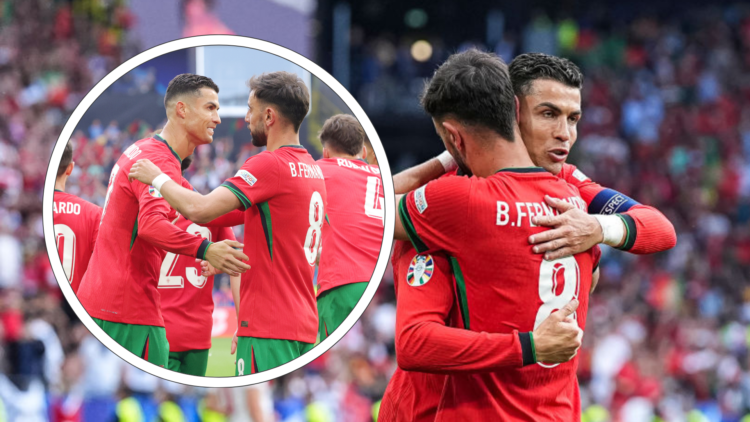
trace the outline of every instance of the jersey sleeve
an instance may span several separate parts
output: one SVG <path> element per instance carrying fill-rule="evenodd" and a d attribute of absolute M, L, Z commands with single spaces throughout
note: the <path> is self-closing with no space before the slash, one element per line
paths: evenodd
<path fill-rule="evenodd" d="M 449 177 L 433 181 L 403 196 L 400 200 L 398 210 L 401 221 L 410 240 L 416 250 L 420 253 L 442 251 L 450 252 L 457 239 L 462 238 L 467 214 L 471 184 L 471 179 L 460 177 Z"/>
<path fill-rule="evenodd" d="M 222 227 L 218 229 L 218 235 L 216 238 L 217 243 L 218 241 L 229 240 L 236 241 L 236 238 L 233 231 L 230 227 Z"/>
<path fill-rule="evenodd" d="M 426 282 L 409 284 L 409 274 L 398 274 L 396 325 L 396 353 L 398 364 L 404 370 L 448 374 L 490 372 L 500 368 L 519 367 L 529 364 L 535 363 L 531 334 L 515 332 L 503 334 L 497 333 L 478 332 L 445 326 L 455 302 L 455 295 L 448 261 L 443 256 L 428 255 L 434 262 L 434 270 Z M 426 276 L 422 274 L 420 278 L 423 282 Z"/>
<path fill-rule="evenodd" d="M 615 190 L 604 187 L 594 182 L 574 166 L 566 164 L 559 176 L 579 189 L 582 199 L 587 203 L 589 214 L 599 214 L 618 215 L 623 221 L 627 227 L 626 242 L 619 248 L 635 254 L 648 254 L 668 250 L 676 245 L 676 232 L 671 222 L 660 212 L 651 206 L 643 205 L 631 198 Z"/>
<path fill-rule="evenodd" d="M 252 205 L 265 202 L 278 193 L 280 179 L 277 159 L 271 154 L 262 153 L 247 160 L 233 178 L 228 179 L 221 185 L 231 191 L 240 200 L 240 210 L 246 210 Z"/>
<path fill-rule="evenodd" d="M 210 243 L 207 239 L 189 234 L 176 226 L 168 219 L 171 208 L 165 199 L 152 187 L 137 181 L 132 181 L 131 185 L 139 203 L 139 213 L 137 218 L 138 228 L 137 235 L 155 246 L 172 253 L 205 259 L 205 253 Z M 172 163 L 155 157 L 151 160 L 173 180 L 181 180 L 179 168 Z"/>
<path fill-rule="evenodd" d="M 238 209 L 223 215 L 205 224 L 205 227 L 232 227 L 244 224 L 244 212 Z"/>

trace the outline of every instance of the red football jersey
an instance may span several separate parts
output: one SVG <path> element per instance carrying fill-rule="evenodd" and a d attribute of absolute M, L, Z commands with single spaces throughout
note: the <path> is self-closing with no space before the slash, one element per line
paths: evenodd
<path fill-rule="evenodd" d="M 316 161 L 324 175 L 328 199 L 326 229 L 323 233 L 322 245 L 318 276 L 318 294 L 335 287 L 356 282 L 369 282 L 376 264 L 383 238 L 384 199 L 379 167 L 367 164 L 365 160 L 351 160 L 339 158 L 331 158 Z"/>
<path fill-rule="evenodd" d="M 659 252 L 670 249 L 676 245 L 676 234 L 673 225 L 661 212 L 651 206 L 643 205 L 623 194 L 612 189 L 606 188 L 594 182 L 573 165 L 565 163 L 558 177 L 577 187 L 580 191 L 581 197 L 586 203 L 590 214 L 618 214 L 624 222 L 627 229 L 625 243 L 619 248 L 636 254 L 647 254 Z"/>
<path fill-rule="evenodd" d="M 176 255 L 170 252 L 166 254 L 161 266 L 158 286 L 161 297 L 161 309 L 164 320 L 170 352 L 179 352 L 191 350 L 204 350 L 211 348 L 211 335 L 214 304 L 212 295 L 214 276 L 206 277 L 202 276 L 200 266 L 192 256 Z M 231 228 L 209 228 L 200 226 L 180 216 L 174 225 L 192 235 L 199 235 L 212 242 L 218 242 L 224 240 L 236 240 Z"/>
<path fill-rule="evenodd" d="M 135 180 L 127 181 L 130 168 L 138 159 L 148 159 L 174 180 L 181 181 L 180 158 L 159 135 L 136 142 L 126 149 L 112 169 L 96 247 L 78 292 L 80 301 L 92 317 L 113 322 L 143 325 L 164 326 L 160 308 L 160 297 L 157 287 L 160 267 L 166 251 L 203 258 L 210 242 L 202 237 L 189 234 L 173 225 L 168 217 L 175 213 L 156 189 Z"/>
<path fill-rule="evenodd" d="M 442 374 L 408 371 L 397 368 L 392 376 L 382 399 L 377 422 L 430 422 L 434 420 L 440 399 L 445 378 Z M 445 297 L 450 302 L 454 302 L 455 293 L 448 260 L 443 256 L 435 254 L 429 257 L 430 265 L 418 274 L 415 282 L 415 269 L 418 259 L 416 251 L 409 242 L 396 240 L 391 260 L 393 268 L 397 305 L 397 315 L 403 314 L 403 304 L 398 292 L 411 287 L 420 287 L 425 279 L 431 283 L 435 296 Z M 458 317 L 456 308 L 452 307 L 454 318 Z"/>
<path fill-rule="evenodd" d="M 415 248 L 421 252 L 441 251 L 449 256 L 456 283 L 457 302 L 461 316 L 460 327 L 485 335 L 529 333 L 552 313 L 576 297 L 580 303 L 575 316 L 580 327 L 584 328 L 593 268 L 595 264 L 593 251 L 545 262 L 540 254 L 534 254 L 528 241 L 530 235 L 547 229 L 531 224 L 531 216 L 557 213 L 544 203 L 544 194 L 563 199 L 582 209 L 587 209 L 577 189 L 540 168 L 504 169 L 487 178 L 446 178 L 434 181 L 404 196 L 399 205 L 401 220 Z M 567 421 L 580 419 L 580 400 L 576 374 L 577 358 L 559 365 L 534 364 L 525 366 L 520 353 L 499 365 L 478 359 L 470 365 L 458 365 L 449 372 L 435 421 L 470 420 L 504 420 Z M 477 354 L 487 354 L 487 349 L 477 347 Z M 514 344 L 514 348 L 520 352 L 522 346 Z M 472 349 L 468 348 L 463 354 L 471 354 Z"/>
<path fill-rule="evenodd" d="M 66 275 L 74 292 L 77 292 L 82 278 L 88 267 L 98 233 L 102 211 L 100 207 L 63 191 L 55 190 L 53 203 L 54 209 L 53 217 L 57 248 Z"/>
<path fill-rule="evenodd" d="M 252 268 L 242 275 L 240 294 L 239 336 L 292 340 L 315 344 L 318 327 L 318 320 L 313 281 L 318 250 L 324 229 L 326 206 L 326 187 L 321 169 L 302 146 L 284 146 L 272 152 L 265 151 L 248 159 L 236 175 L 222 184 L 237 196 L 245 212 L 244 231 L 245 229 L 244 252 L 250 259 L 248 263 Z"/>

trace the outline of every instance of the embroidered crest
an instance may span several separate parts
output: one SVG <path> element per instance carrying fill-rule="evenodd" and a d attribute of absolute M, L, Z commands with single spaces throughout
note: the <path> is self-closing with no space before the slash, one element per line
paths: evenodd
<path fill-rule="evenodd" d="M 421 187 L 416 190 L 414 196 L 415 204 L 419 213 L 421 214 L 427 209 L 428 205 L 426 200 L 425 191 L 426 185 Z"/>
<path fill-rule="evenodd" d="M 257 182 L 257 178 L 252 175 L 252 174 L 245 170 L 239 170 L 236 174 L 235 176 L 240 177 L 249 185 L 252 186 Z"/>

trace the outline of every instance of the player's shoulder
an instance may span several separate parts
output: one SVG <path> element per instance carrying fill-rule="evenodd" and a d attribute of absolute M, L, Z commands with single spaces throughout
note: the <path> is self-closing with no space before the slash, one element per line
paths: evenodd
<path fill-rule="evenodd" d="M 557 177 L 570 183 L 576 185 L 580 183 L 592 180 L 587 176 L 579 169 L 574 165 L 565 163 L 562 168 Z"/>

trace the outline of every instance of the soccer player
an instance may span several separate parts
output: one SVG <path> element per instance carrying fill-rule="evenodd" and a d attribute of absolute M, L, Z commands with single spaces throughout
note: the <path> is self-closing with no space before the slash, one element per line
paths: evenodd
<path fill-rule="evenodd" d="M 521 54 L 510 63 L 509 70 L 514 91 L 519 101 L 518 122 L 522 139 L 534 164 L 578 187 L 588 207 L 588 214 L 552 199 L 547 203 L 561 211 L 568 211 L 556 216 L 534 216 L 535 224 L 555 228 L 529 239 L 532 244 L 536 244 L 535 253 L 544 253 L 546 259 L 555 259 L 587 250 L 595 244 L 602 243 L 636 254 L 649 254 L 671 249 L 676 243 L 676 234 L 673 226 L 663 214 L 653 207 L 644 205 L 621 193 L 595 183 L 574 166 L 566 163 L 569 153 L 577 139 L 577 124 L 581 117 L 581 91 L 583 84 L 583 75 L 578 67 L 569 60 L 541 53 Z M 440 156 L 398 174 L 393 178 L 396 194 L 415 189 L 456 166 L 452 156 L 446 151 Z"/>
<path fill-rule="evenodd" d="M 457 305 L 461 323 L 456 327 L 445 327 L 435 316 L 444 314 L 446 303 L 428 292 L 421 295 L 424 300 L 408 308 L 417 310 L 397 332 L 396 344 L 399 366 L 404 369 L 447 373 L 436 421 L 450 420 L 581 419 L 576 374 L 577 360 L 574 356 L 580 344 L 594 268 L 598 265 L 594 250 L 550 262 L 532 252 L 528 237 L 543 230 L 531 221 L 531 214 L 553 213 L 544 201 L 545 196 L 560 197 L 579 208 L 585 207 L 577 189 L 534 165 L 518 135 L 515 123 L 515 100 L 506 66 L 496 55 L 471 50 L 451 56 L 437 71 L 422 95 L 422 106 L 432 117 L 438 133 L 462 170 L 479 177 L 450 177 L 434 181 L 400 198 L 395 237 L 400 240 L 409 239 L 419 253 L 441 252 L 447 254 L 456 283 L 456 298 L 448 306 Z M 551 314 L 555 314 L 554 323 L 572 325 L 574 329 L 567 348 L 549 347 L 546 336 L 535 337 L 532 332 L 543 327 Z M 429 283 L 409 288 L 430 290 Z"/>
<path fill-rule="evenodd" d="M 73 145 L 69 142 L 65 147 L 58 170 L 55 186 L 54 201 L 54 228 L 57 247 L 63 268 L 74 292 L 77 292 L 82 278 L 86 271 L 92 254 L 98 233 L 102 209 L 96 205 L 65 192 L 66 182 L 73 170 L 75 164 L 72 160 L 73 152 Z"/>
<path fill-rule="evenodd" d="M 215 276 L 202 276 L 200 266 L 194 257 L 167 253 L 160 268 L 158 288 L 161 296 L 161 306 L 169 348 L 168 369 L 185 374 L 205 376 L 211 342 L 214 304 L 212 294 Z M 202 227 L 188 220 L 183 216 L 179 216 L 174 224 L 180 229 L 194 235 L 198 235 L 210 241 L 236 240 L 231 227 Z M 182 161 L 182 171 L 188 168 L 193 160 L 191 155 Z M 192 189 L 189 183 L 183 179 L 183 186 Z M 229 276 L 238 280 L 239 276 Z"/>
<path fill-rule="evenodd" d="M 251 132 L 253 145 L 267 146 L 267 150 L 248 159 L 236 175 L 206 196 L 181 187 L 149 160 L 141 160 L 131 168 L 130 176 L 145 183 L 156 184 L 164 198 L 186 218 L 199 224 L 205 224 L 238 208 L 244 211 L 245 247 L 252 268 L 241 279 L 240 294 L 236 375 L 244 375 L 267 370 L 291 361 L 313 347 L 317 336 L 318 319 L 313 285 L 314 269 L 324 226 L 326 206 L 326 189 L 322 171 L 299 141 L 299 129 L 309 109 L 309 93 L 304 83 L 296 74 L 280 71 L 252 77 L 249 81 L 250 93 L 245 119 Z"/>
<path fill-rule="evenodd" d="M 77 294 L 84 307 L 98 325 L 117 342 L 131 352 L 159 366 L 167 366 L 169 349 L 165 332 L 158 289 L 159 273 L 165 251 L 205 259 L 221 270 L 239 272 L 249 267 L 240 261 L 248 257 L 233 247 L 243 246 L 235 241 L 212 242 L 199 236 L 190 234 L 171 224 L 173 212 L 154 186 L 127 179 L 130 168 L 138 159 L 147 158 L 157 163 L 170 175 L 180 180 L 181 158 L 192 154 L 196 146 L 212 142 L 214 128 L 221 122 L 218 116 L 218 88 L 209 78 L 190 74 L 183 74 L 175 77 L 169 84 L 164 100 L 168 121 L 160 135 L 140 140 L 126 149 L 112 169 L 96 247 Z"/>
<path fill-rule="evenodd" d="M 328 195 L 327 228 L 323 233 L 322 246 L 318 276 L 317 304 L 319 315 L 319 340 L 323 340 L 338 327 L 349 314 L 362 296 L 375 268 L 383 237 L 383 192 L 379 166 L 369 165 L 365 159 L 367 153 L 364 143 L 366 136 L 359 122 L 352 115 L 340 114 L 327 119 L 319 135 L 323 148 L 323 158 L 316 161 L 324 175 Z"/>

